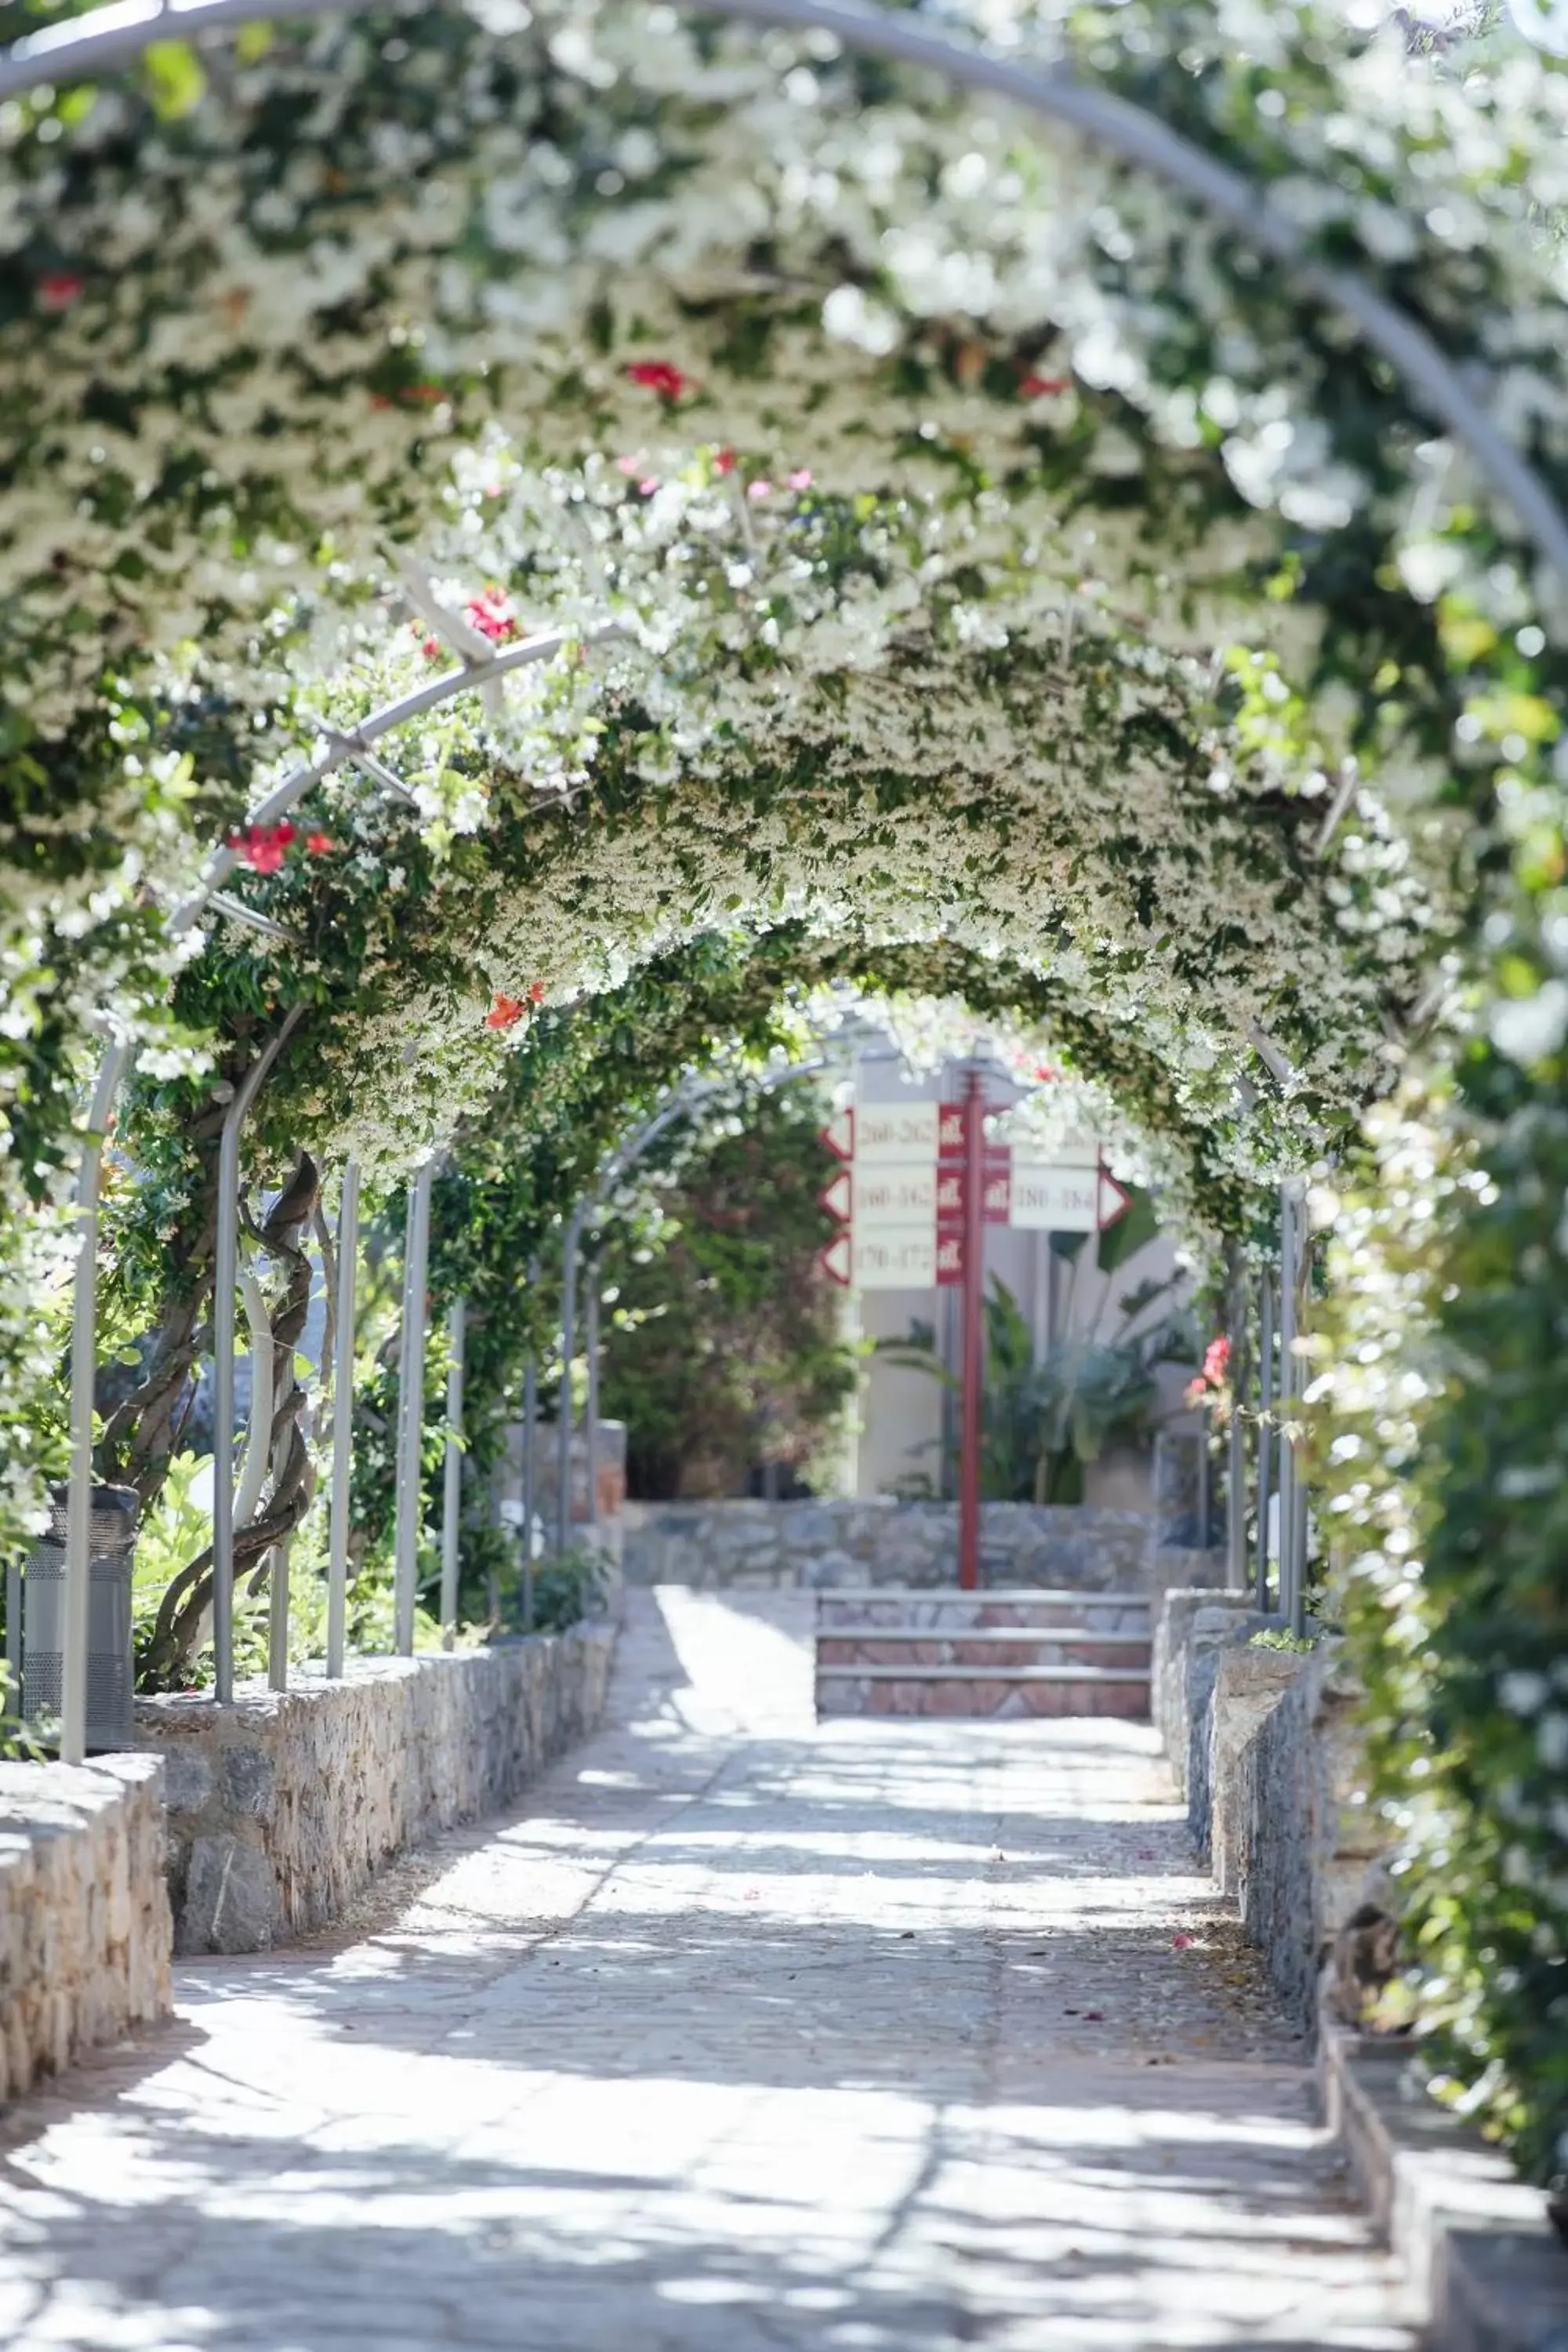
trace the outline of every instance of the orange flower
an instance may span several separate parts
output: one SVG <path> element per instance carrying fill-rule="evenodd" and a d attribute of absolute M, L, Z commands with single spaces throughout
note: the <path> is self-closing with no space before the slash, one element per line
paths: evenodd
<path fill-rule="evenodd" d="M 485 1017 L 484 1025 L 489 1029 L 500 1031 L 510 1028 L 521 1018 L 525 1008 L 523 1001 L 498 992 L 490 1011 Z"/>

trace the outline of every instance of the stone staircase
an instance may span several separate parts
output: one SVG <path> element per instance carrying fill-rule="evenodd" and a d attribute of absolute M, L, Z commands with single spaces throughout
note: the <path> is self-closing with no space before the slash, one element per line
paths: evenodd
<path fill-rule="evenodd" d="M 879 1588 L 823 1590 L 818 1593 L 814 1668 L 817 1717 L 936 1716 L 950 1718 L 1111 1716 L 1145 1721 L 1150 1714 L 1151 1614 L 1148 1600 L 1135 1594 L 1037 1589 L 942 1591 Z"/>

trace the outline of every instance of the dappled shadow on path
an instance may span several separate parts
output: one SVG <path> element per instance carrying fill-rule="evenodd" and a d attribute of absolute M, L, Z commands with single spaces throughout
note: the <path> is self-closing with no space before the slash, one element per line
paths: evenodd
<path fill-rule="evenodd" d="M 707 1684 L 665 1627 L 637 1629 L 642 1654 L 622 1659 L 622 1721 L 557 1771 L 510 1821 L 458 1835 L 352 1939 L 184 1972 L 184 2042 L 35 2102 L 5 2163 L 0 2217 L 0 2339 L 14 2352 L 1056 2352 L 1328 2346 L 1407 2352 L 1392 2286 L 1312 2127 L 1296 2048 L 1203 1879 L 1135 1727 L 809 1727 L 767 1691 L 747 1715 L 754 1628 L 741 1627 L 728 1676 L 721 1608 L 676 1622 L 705 1654 Z"/>

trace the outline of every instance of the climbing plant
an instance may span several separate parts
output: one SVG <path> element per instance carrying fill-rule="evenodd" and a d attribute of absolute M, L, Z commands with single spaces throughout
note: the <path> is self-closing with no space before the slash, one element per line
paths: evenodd
<path fill-rule="evenodd" d="M 1568 78 L 1498 27 L 1431 56 L 1326 8 L 1247 0 L 946 12 L 943 22 L 1138 104 L 1264 189 L 1311 265 L 1296 274 L 1146 173 L 815 35 L 763 34 L 598 0 L 546 0 L 527 13 L 444 7 L 245 30 L 198 53 L 170 43 L 88 87 L 63 69 L 0 111 L 10 198 L 0 228 L 1 681 L 2 1507 L 14 1532 L 58 1454 L 45 1399 L 58 1326 L 35 1307 L 64 1269 L 63 1196 L 86 1069 L 105 1025 L 147 1047 L 125 1130 L 159 1191 L 161 1238 L 195 1299 L 215 1101 L 288 1003 L 309 1009 L 257 1123 L 253 1171 L 358 1153 L 379 1181 L 489 1115 L 543 1013 L 605 990 L 693 930 L 734 919 L 958 950 L 1060 988 L 1113 1055 L 1148 1054 L 1176 1122 L 1213 1128 L 1205 1171 L 1227 1182 L 1329 1153 L 1370 1098 L 1398 1097 L 1342 1186 L 1341 1287 L 1357 1342 L 1321 1369 L 1358 1654 L 1377 1691 L 1456 2081 L 1549 2168 L 1568 2091 L 1538 2053 L 1561 2030 L 1568 1840 L 1558 1714 L 1521 1666 L 1497 1583 L 1562 1648 L 1544 1489 L 1552 1360 L 1517 1353 L 1568 1311 L 1557 1109 L 1565 1039 L 1563 587 L 1426 404 L 1347 326 L 1331 272 L 1350 268 L 1488 387 L 1497 425 L 1562 495 L 1567 425 L 1557 251 Z M 563 658 L 387 746 L 413 801 L 350 769 L 281 826 L 239 831 L 252 785 L 458 641 L 475 654 L 544 619 L 571 625 Z M 249 902 L 292 935 L 264 950 L 221 916 L 177 942 L 165 919 L 209 840 L 234 827 Z M 140 1213 L 122 1221 L 126 1297 L 162 1281 Z M 630 633 L 617 653 L 578 656 L 605 621 Z M 21 33 L 56 16 L 24 0 L 5 19 Z M 1438 1853 L 1460 1854 L 1465 1895 L 1446 1893 Z"/>

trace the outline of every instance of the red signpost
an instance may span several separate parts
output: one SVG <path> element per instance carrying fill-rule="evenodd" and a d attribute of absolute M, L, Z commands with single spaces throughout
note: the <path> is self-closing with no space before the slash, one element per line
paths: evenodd
<path fill-rule="evenodd" d="M 1080 1171 L 1084 1181 L 1062 1194 L 1040 1188 L 1056 1165 L 1025 1162 L 1016 1187 L 1014 1155 L 1006 1147 L 987 1148 L 984 1135 L 985 1089 L 983 1071 L 968 1069 L 961 1101 L 938 1107 L 935 1164 L 919 1157 L 921 1136 L 905 1139 L 905 1153 L 891 1150 L 879 1130 L 868 1135 L 865 1211 L 873 1234 L 859 1262 L 849 1234 L 857 1205 L 857 1124 L 853 1111 L 841 1111 L 823 1132 L 823 1140 L 840 1163 L 818 1197 L 841 1231 L 820 1255 L 821 1270 L 835 1284 L 898 1288 L 931 1282 L 933 1225 L 935 1281 L 963 1290 L 959 1486 L 958 1582 L 965 1591 L 978 1589 L 984 1334 L 984 1233 L 987 1223 L 1079 1232 L 1108 1227 L 1128 1213 L 1133 1196 L 1106 1170 L 1102 1159 Z M 924 1151 L 930 1151 L 930 1125 L 924 1129 Z"/>

